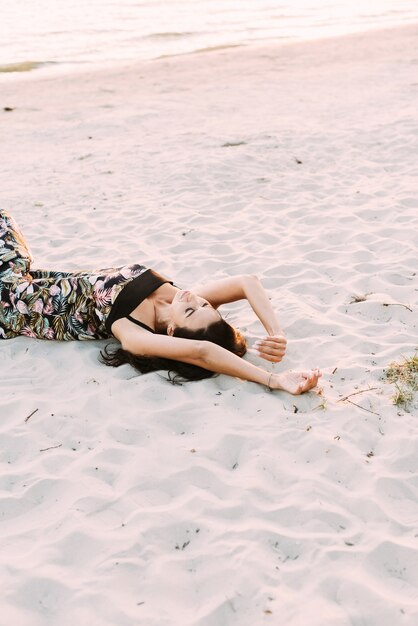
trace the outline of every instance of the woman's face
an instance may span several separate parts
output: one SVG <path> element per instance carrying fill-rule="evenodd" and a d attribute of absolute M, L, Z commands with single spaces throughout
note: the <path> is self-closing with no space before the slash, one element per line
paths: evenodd
<path fill-rule="evenodd" d="M 198 330 L 204 328 L 217 321 L 221 318 L 220 314 L 213 308 L 207 300 L 187 290 L 179 290 L 175 295 L 170 306 L 167 333 L 172 336 L 175 327 L 180 327 L 192 330 Z"/>

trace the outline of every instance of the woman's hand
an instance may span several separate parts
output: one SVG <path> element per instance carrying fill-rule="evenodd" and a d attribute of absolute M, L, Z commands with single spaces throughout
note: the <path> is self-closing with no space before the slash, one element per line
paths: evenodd
<path fill-rule="evenodd" d="M 288 371 L 276 374 L 272 373 L 269 378 L 269 388 L 272 390 L 276 389 L 286 391 L 294 395 L 298 395 L 310 390 L 316 386 L 319 379 L 322 375 L 321 371 L 317 368 L 305 371 L 296 371 L 288 370 Z"/>
<path fill-rule="evenodd" d="M 287 342 L 285 336 L 283 334 L 268 336 L 258 340 L 253 344 L 251 352 L 252 352 L 261 358 L 273 363 L 280 362 L 283 358 L 285 354 Z"/>

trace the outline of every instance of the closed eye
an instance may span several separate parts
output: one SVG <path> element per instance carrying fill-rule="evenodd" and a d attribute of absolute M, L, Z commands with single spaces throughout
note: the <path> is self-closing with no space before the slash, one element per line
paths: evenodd
<path fill-rule="evenodd" d="M 190 317 L 195 311 L 197 309 L 193 309 L 189 307 L 185 311 L 186 317 Z M 207 302 L 203 304 L 201 308 L 208 306 L 209 306 L 209 302 L 208 304 Z M 190 312 L 188 315 L 187 313 L 190 311 Z"/>

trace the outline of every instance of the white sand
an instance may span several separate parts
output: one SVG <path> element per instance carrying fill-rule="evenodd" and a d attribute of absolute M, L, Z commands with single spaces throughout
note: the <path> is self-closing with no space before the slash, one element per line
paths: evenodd
<path fill-rule="evenodd" d="M 391 405 L 393 387 L 383 381 L 383 369 L 394 359 L 415 354 L 417 330 L 417 286 L 418 26 L 304 44 L 228 50 L 63 77 L 21 76 L 0 78 L 1 202 L 16 217 L 30 243 L 37 267 L 72 269 L 144 262 L 186 286 L 210 278 L 249 272 L 258 274 L 269 291 L 289 338 L 288 356 L 281 367 L 322 366 L 326 409 L 315 393 L 296 398 L 226 376 L 177 388 L 163 382 L 158 374 L 138 377 L 127 366 L 114 371 L 96 361 L 103 342 L 59 344 L 21 338 L 1 343 L 0 623 L 15 626 L 415 626 L 418 622 L 418 460 L 417 403 L 408 412 Z M 246 304 L 225 307 L 230 319 L 253 338 L 264 331 Z M 362 408 L 340 398 L 371 387 L 370 391 L 350 398 Z M 364 302 L 350 304 L 353 295 L 369 294 Z"/>

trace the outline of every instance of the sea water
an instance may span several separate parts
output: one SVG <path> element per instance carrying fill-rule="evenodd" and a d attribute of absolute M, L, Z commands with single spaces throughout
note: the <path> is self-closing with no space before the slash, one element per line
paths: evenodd
<path fill-rule="evenodd" d="M 416 0 L 229 0 L 5 0 L 0 5 L 0 71 L 30 69 L 51 64 L 61 68 L 110 63 L 126 60 L 150 60 L 165 56 L 194 53 L 224 47 L 266 42 L 283 42 L 328 37 L 410 23 L 418 21 L 418 4 Z"/>

